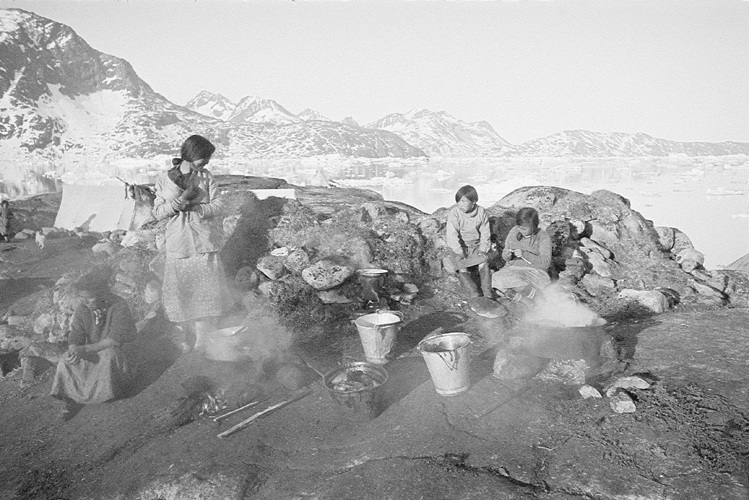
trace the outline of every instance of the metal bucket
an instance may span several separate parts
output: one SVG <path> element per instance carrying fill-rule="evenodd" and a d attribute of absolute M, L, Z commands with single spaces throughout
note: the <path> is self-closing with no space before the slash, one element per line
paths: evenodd
<path fill-rule="evenodd" d="M 422 340 L 417 347 L 421 353 L 426 363 L 437 393 L 446 396 L 456 395 L 465 391 L 470 387 L 470 362 L 467 349 L 471 341 L 466 333 L 454 332 L 428 337 Z"/>
<path fill-rule="evenodd" d="M 384 368 L 367 362 L 351 362 L 326 372 L 323 376 L 323 382 L 333 400 L 340 405 L 347 408 L 355 413 L 371 418 L 375 417 L 379 414 L 381 405 L 381 387 L 388 381 L 388 375 Z"/>
<path fill-rule="evenodd" d="M 529 353 L 542 358 L 555 359 L 584 359 L 595 360 L 599 357 L 602 346 L 607 337 L 606 329 L 607 321 L 602 318 L 596 318 L 591 325 L 579 327 L 571 327 L 558 323 L 543 321 L 529 321 L 524 324 L 524 330 L 522 346 Z"/>
<path fill-rule="evenodd" d="M 403 314 L 397 311 L 383 310 L 375 313 L 364 315 L 353 321 L 356 326 L 360 337 L 366 360 L 370 363 L 378 364 L 382 365 L 388 362 L 387 358 L 395 344 L 397 333 L 402 325 L 403 318 Z"/>

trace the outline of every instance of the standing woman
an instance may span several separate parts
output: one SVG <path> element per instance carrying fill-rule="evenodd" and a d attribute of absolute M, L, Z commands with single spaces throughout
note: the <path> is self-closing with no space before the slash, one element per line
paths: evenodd
<path fill-rule="evenodd" d="M 198 328 L 213 329 L 227 304 L 228 289 L 223 267 L 218 254 L 222 244 L 222 227 L 223 203 L 213 175 L 205 168 L 216 148 L 210 141 L 199 135 L 192 135 L 185 140 L 181 147 L 180 157 L 172 160 L 172 168 L 157 180 L 155 187 L 154 213 L 157 219 L 169 218 L 166 228 L 166 258 L 163 281 L 162 299 L 166 314 L 170 321 L 180 323 L 186 337 L 180 347 L 185 354 L 191 352 L 195 346 Z"/>
<path fill-rule="evenodd" d="M 551 263 L 552 249 L 551 239 L 545 231 L 539 228 L 539 214 L 533 207 L 524 207 L 517 212 L 515 219 L 516 224 L 508 233 L 502 253 L 502 258 L 506 261 L 506 265 L 492 276 L 492 287 L 506 297 L 514 300 L 533 299 L 538 291 L 547 286 L 550 282 L 548 271 Z"/>

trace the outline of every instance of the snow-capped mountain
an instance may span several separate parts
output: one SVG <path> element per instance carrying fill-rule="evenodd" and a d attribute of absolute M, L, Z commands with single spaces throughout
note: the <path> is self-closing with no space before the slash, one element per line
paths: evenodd
<path fill-rule="evenodd" d="M 309 109 L 295 116 L 274 100 L 247 96 L 236 104 L 217 93 L 201 92 L 184 107 L 172 103 L 141 80 L 127 61 L 95 50 L 67 26 L 20 9 L 0 9 L 0 155 L 16 158 L 29 155 L 56 158 L 72 153 L 100 159 L 125 157 L 142 158 L 174 154 L 185 137 L 194 134 L 204 135 L 217 145 L 217 157 L 255 158 L 262 157 L 305 157 L 330 154 L 367 157 L 474 156 L 661 156 L 678 153 L 694 156 L 701 155 L 749 154 L 749 143 L 677 142 L 654 138 L 645 134 L 599 133 L 586 131 L 567 131 L 512 147 L 486 122 L 466 123 L 446 113 L 418 109 L 405 114 L 392 114 L 363 128 L 350 117 L 340 122 L 331 121 Z"/>
<path fill-rule="evenodd" d="M 258 123 L 281 124 L 297 123 L 302 120 L 295 115 L 291 113 L 275 101 L 271 99 L 267 99 L 251 96 L 247 96 L 240 101 L 229 117 L 227 121 L 237 124 L 242 123 Z"/>
<path fill-rule="evenodd" d="M 347 126 L 355 128 L 359 128 L 361 127 L 359 123 L 352 117 L 348 116 L 350 117 L 346 117 L 340 122 Z M 373 127 L 368 127 L 371 128 L 375 128 Z"/>
<path fill-rule="evenodd" d="M 398 157 L 423 156 L 423 152 L 391 133 L 364 129 L 352 131 L 334 122 L 311 122 L 316 126 L 306 131 L 302 121 L 272 100 L 247 97 L 233 108 L 230 101 L 208 93 L 197 96 L 190 104 L 202 113 L 172 103 L 141 80 L 127 61 L 93 49 L 69 27 L 21 9 L 0 9 L 0 153 L 17 158 L 20 154 L 56 158 L 72 152 L 96 158 L 136 157 L 147 158 L 176 152 L 184 138 L 193 134 L 202 134 L 217 144 L 217 156 L 226 156 L 229 151 L 240 157 L 257 157 L 266 152 L 277 156 L 299 157 L 350 151 L 369 157 L 394 155 Z M 286 129 L 284 124 L 295 125 Z"/>
<path fill-rule="evenodd" d="M 749 154 L 749 143 L 727 142 L 718 143 L 700 142 L 681 142 L 659 139 L 643 133 L 631 134 L 614 132 L 610 133 L 593 132 L 585 130 L 570 130 L 527 142 L 506 150 L 504 154 L 510 156 L 542 156 L 546 157 L 563 156 L 596 157 L 630 157 L 667 156 L 671 154 L 683 154 L 689 156 L 705 156 L 739 154 Z"/>
<path fill-rule="evenodd" d="M 69 151 L 98 156 L 127 154 L 137 156 L 167 149 L 172 151 L 181 138 L 192 133 L 211 133 L 212 121 L 170 102 L 139 78 L 127 61 L 94 50 L 69 27 L 19 9 L 2 9 L 0 13 L 0 145 L 14 152 L 20 150 L 46 156 L 58 156 Z"/>
<path fill-rule="evenodd" d="M 305 121 L 333 121 L 318 112 L 310 108 L 305 108 L 303 111 L 296 115 L 300 120 Z"/>
<path fill-rule="evenodd" d="M 405 114 L 394 113 L 366 126 L 366 127 L 390 131 L 397 134 L 408 142 L 422 149 L 431 156 L 480 156 L 490 154 L 497 154 L 510 144 L 495 132 L 491 125 L 484 121 L 472 123 L 468 123 L 458 119 L 443 111 L 435 112 L 424 109 L 418 110 L 414 109 Z"/>
<path fill-rule="evenodd" d="M 299 121 L 333 121 L 318 112 L 310 108 L 305 109 L 294 117 L 288 110 L 273 100 L 249 96 L 242 99 L 239 106 L 221 94 L 217 94 L 204 90 L 188 102 L 185 107 L 206 116 L 217 118 L 223 121 L 228 121 L 238 116 L 243 115 L 239 120 L 251 123 L 293 123 Z"/>
<path fill-rule="evenodd" d="M 200 114 L 225 121 L 232 115 L 237 105 L 221 94 L 216 94 L 206 91 L 202 91 L 195 97 L 188 102 L 185 107 Z"/>
<path fill-rule="evenodd" d="M 296 156 L 335 155 L 372 158 L 385 157 L 407 158 L 427 156 L 423 151 L 411 145 L 396 135 L 386 131 L 354 127 L 338 122 L 310 121 L 270 127 L 266 124 L 247 124 L 233 126 L 231 130 L 231 145 L 226 154 L 231 157 L 250 158 L 281 158 L 290 156 L 289 152 L 294 152 Z"/>

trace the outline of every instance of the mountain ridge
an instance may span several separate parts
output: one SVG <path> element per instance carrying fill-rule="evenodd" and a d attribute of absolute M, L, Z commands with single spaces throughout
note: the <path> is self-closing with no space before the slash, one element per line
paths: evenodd
<path fill-rule="evenodd" d="M 0 8 L 0 151 L 7 157 L 31 156 L 55 159 L 74 154 L 100 158 L 147 158 L 174 153 L 187 135 L 202 134 L 217 143 L 221 155 L 243 158 L 297 158 L 334 154 L 372 158 L 552 156 L 588 156 L 592 157 L 749 154 L 749 143 L 678 142 L 655 138 L 643 133 L 634 134 L 570 130 L 515 145 L 502 138 L 487 121 L 465 122 L 446 112 L 415 108 L 406 113 L 392 113 L 362 127 L 350 116 L 339 122 L 330 120 L 308 107 L 296 116 L 274 100 L 248 95 L 235 103 L 220 94 L 202 90 L 184 106 L 173 103 L 153 89 L 139 77 L 129 61 L 94 50 L 72 28 L 25 10 Z"/>
<path fill-rule="evenodd" d="M 485 121 L 470 123 L 465 122 L 456 118 L 444 111 L 433 112 L 426 109 L 413 109 L 405 114 L 392 113 L 368 125 L 366 127 L 388 130 L 401 136 L 408 142 L 424 150 L 428 154 L 436 156 L 480 156 L 489 153 L 497 153 L 511 145 L 497 134 L 489 123 Z"/>
<path fill-rule="evenodd" d="M 141 79 L 127 61 L 93 49 L 69 27 L 21 9 L 0 9 L 0 152 L 10 158 L 37 157 L 56 159 L 73 154 L 102 159 L 125 158 L 150 158 L 176 152 L 184 138 L 193 134 L 204 135 L 218 145 L 217 157 L 225 155 L 224 151 L 234 151 L 238 159 L 261 157 L 302 157 L 326 154 L 354 154 L 364 157 L 422 157 L 426 154 L 390 132 L 361 129 L 353 133 L 332 122 L 319 122 L 314 128 L 287 127 L 303 121 L 273 101 L 260 98 L 246 98 L 235 106 L 226 98 L 211 101 L 206 93 L 192 105 L 213 115 L 208 116 L 170 102 Z M 272 117 L 286 117 L 268 122 L 267 116 L 257 115 L 269 107 L 273 108 Z M 248 137 L 246 130 L 257 131 Z"/>
<path fill-rule="evenodd" d="M 526 142 L 513 148 L 513 155 L 522 156 L 568 156 L 591 157 L 631 157 L 683 155 L 692 156 L 716 156 L 738 154 L 749 154 L 749 143 L 745 143 L 725 141 L 720 143 L 704 142 L 682 142 L 656 138 L 644 133 L 604 132 L 595 132 L 587 130 L 566 130 L 552 135 Z"/>

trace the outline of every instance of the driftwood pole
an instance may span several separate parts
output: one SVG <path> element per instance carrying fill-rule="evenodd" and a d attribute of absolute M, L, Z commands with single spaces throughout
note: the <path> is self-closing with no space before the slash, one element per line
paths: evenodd
<path fill-rule="evenodd" d="M 248 426 L 258 419 L 273 412 L 274 411 L 304 397 L 312 393 L 311 389 L 307 388 L 293 395 L 290 398 L 273 405 L 253 415 L 247 419 L 239 423 L 223 432 L 219 433 L 216 437 L 226 437 Z"/>
<path fill-rule="evenodd" d="M 240 407 L 218 416 L 212 417 L 214 422 L 218 422 L 245 409 L 255 406 L 262 401 L 254 401 Z"/>

